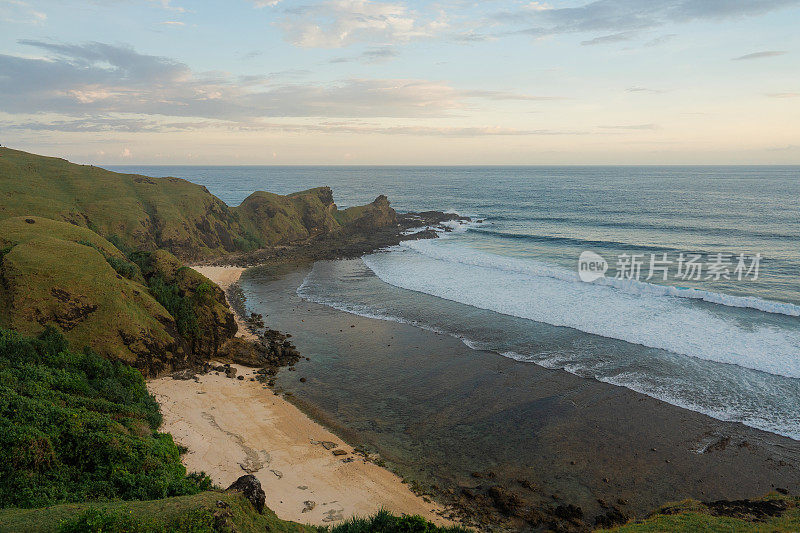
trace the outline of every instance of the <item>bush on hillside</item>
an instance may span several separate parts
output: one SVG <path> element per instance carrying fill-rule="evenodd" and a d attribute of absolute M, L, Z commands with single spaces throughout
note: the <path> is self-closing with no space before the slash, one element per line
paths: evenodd
<path fill-rule="evenodd" d="M 385 510 L 381 510 L 369 518 L 353 518 L 337 526 L 319 528 L 320 533 L 442 533 L 467 533 L 470 531 L 460 526 L 444 527 L 439 527 L 420 516 L 397 516 Z"/>
<path fill-rule="evenodd" d="M 49 328 L 36 338 L 26 338 L 14 332 L 0 328 L 0 458 L 0 507 L 38 507 L 57 503 L 104 499 L 157 499 L 175 495 L 194 494 L 209 483 L 203 474 L 190 480 L 179 458 L 179 451 L 169 434 L 157 433 L 161 418 L 157 403 L 147 390 L 142 374 L 121 362 L 104 359 L 89 351 L 77 353 L 68 350 L 66 341 L 57 330 Z"/>

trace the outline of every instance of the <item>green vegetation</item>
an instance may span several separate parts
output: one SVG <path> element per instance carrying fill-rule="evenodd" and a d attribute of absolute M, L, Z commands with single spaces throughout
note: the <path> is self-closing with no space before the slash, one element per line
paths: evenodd
<path fill-rule="evenodd" d="M 208 257 L 236 251 L 232 240 L 244 230 L 235 213 L 220 200 L 209 193 L 204 187 L 176 178 L 157 179 L 141 176 L 115 173 L 93 166 L 71 164 L 63 159 L 40 156 L 0 147 L 0 196 L 3 200 L 0 210 L 0 218 L 36 215 L 85 227 L 100 235 L 115 236 L 129 248 L 151 250 L 163 247 L 183 257 Z"/>
<path fill-rule="evenodd" d="M 68 351 L 66 340 L 55 329 L 49 328 L 36 338 L 29 338 L 0 328 L 0 448 L 4 459 L 0 465 L 0 507 L 38 507 L 57 503 L 104 499 L 153 499 L 199 492 L 206 481 L 203 476 L 188 477 L 179 457 L 179 452 L 170 435 L 158 433 L 161 417 L 157 403 L 147 391 L 142 375 L 134 369 L 119 362 L 107 360 L 89 351 L 78 353 Z"/>
<path fill-rule="evenodd" d="M 318 527 L 319 533 L 372 533 L 376 532 L 385 533 L 460 533 L 470 531 L 461 527 L 439 527 L 420 516 L 405 516 L 399 517 L 385 510 L 381 510 L 369 518 L 353 518 L 339 525 L 328 527 Z"/>
<path fill-rule="evenodd" d="M 666 506 L 647 519 L 635 522 L 610 530 L 619 533 L 655 533 L 659 532 L 692 533 L 702 532 L 759 533 L 787 533 L 800 531 L 800 498 L 781 496 L 773 494 L 763 499 L 743 502 L 732 502 L 723 511 L 697 501 L 690 500 Z M 767 513 L 762 507 L 766 503 L 775 505 L 767 508 Z"/>
<path fill-rule="evenodd" d="M 0 221 L 0 249 L 7 250 L 0 259 L 0 325 L 30 335 L 36 335 L 49 325 L 61 330 L 75 350 L 88 346 L 102 356 L 122 360 L 150 374 L 184 363 L 191 357 L 212 357 L 225 341 L 235 334 L 236 328 L 222 291 L 207 278 L 187 267 L 166 251 L 131 253 L 129 259 L 114 245 L 86 228 L 38 217 L 16 217 Z"/>
<path fill-rule="evenodd" d="M 278 533 L 316 533 L 316 528 L 279 520 L 270 509 L 265 509 L 263 514 L 258 514 L 249 502 L 239 494 L 213 491 L 207 491 L 195 495 L 174 497 L 160 500 L 146 501 L 65 504 L 39 509 L 10 509 L 0 510 L 0 533 L 94 532 L 113 533 L 153 533 L 176 532 L 206 533 L 221 531 L 236 531 L 240 533 L 262 533 L 266 531 Z"/>
<path fill-rule="evenodd" d="M 168 283 L 160 276 L 153 276 L 149 282 L 149 287 L 151 292 L 156 299 L 175 319 L 178 331 L 182 336 L 196 338 L 199 334 L 199 330 L 197 322 L 197 317 L 191 300 L 182 294 L 179 286 L 174 283 Z"/>
<path fill-rule="evenodd" d="M 80 350 L 87 345 L 102 356 L 121 360 L 143 369 L 159 366 L 153 359 L 163 354 L 170 354 L 174 357 L 180 344 L 173 318 L 153 297 L 140 276 L 133 275 L 131 279 L 119 274 L 111 263 L 122 265 L 128 262 L 124 255 L 110 243 L 87 228 L 37 217 L 18 217 L 0 221 L 0 248 L 9 248 L 0 265 L 0 325 L 27 335 L 38 335 L 48 325 L 61 329 L 73 348 Z"/>
<path fill-rule="evenodd" d="M 0 532 L 34 532 L 84 533 L 89 532 L 118 533 L 155 533 L 178 532 L 207 533 L 226 531 L 245 533 L 266 531 L 292 533 L 464 533 L 470 530 L 458 527 L 438 527 L 420 517 L 398 517 L 386 511 L 381 511 L 369 518 L 349 520 L 342 524 L 330 527 L 314 527 L 281 520 L 269 509 L 265 509 L 263 514 L 258 514 L 247 500 L 235 493 L 208 491 L 193 495 L 146 501 L 68 504 L 41 509 L 14 509 L 0 510 Z"/>
<path fill-rule="evenodd" d="M 185 260 L 214 257 L 234 252 L 249 251 L 268 245 L 296 242 L 336 232 L 349 225 L 386 225 L 394 222 L 394 212 L 385 201 L 377 208 L 375 203 L 360 210 L 353 208 L 340 213 L 334 204 L 331 189 L 324 187 L 285 196 L 262 192 L 255 192 L 238 207 L 230 207 L 208 192 L 206 188 L 178 178 L 157 178 L 112 172 L 93 166 L 77 165 L 62 159 L 36 155 L 0 147 L 0 219 L 35 215 L 83 227 L 108 238 L 115 247 L 122 251 L 164 249 Z"/>

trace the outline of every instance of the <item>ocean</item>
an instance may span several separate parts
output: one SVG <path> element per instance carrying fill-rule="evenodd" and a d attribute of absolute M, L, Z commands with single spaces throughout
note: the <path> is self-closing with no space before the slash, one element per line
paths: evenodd
<path fill-rule="evenodd" d="M 178 176 L 203 185 L 230 205 L 237 205 L 254 190 L 288 193 L 321 185 L 331 185 L 339 207 L 366 203 L 385 193 L 398 211 L 440 209 L 472 217 L 473 223 L 454 225 L 437 240 L 411 242 L 355 260 L 318 263 L 296 288 L 302 298 L 351 313 L 405 323 L 457 337 L 470 347 L 623 387 L 722 420 L 733 421 L 800 440 L 800 172 L 800 167 L 108 167 L 153 176 Z M 588 284 L 579 275 L 579 257 L 588 251 L 605 261 L 606 275 Z"/>

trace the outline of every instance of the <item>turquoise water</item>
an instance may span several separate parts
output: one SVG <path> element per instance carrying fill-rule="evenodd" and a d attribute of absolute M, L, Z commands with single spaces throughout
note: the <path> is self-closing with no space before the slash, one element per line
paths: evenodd
<path fill-rule="evenodd" d="M 442 209 L 472 216 L 483 222 L 462 226 L 434 241 L 413 242 L 354 261 L 318 264 L 297 290 L 302 297 L 355 313 L 405 322 L 455 335 L 472 347 L 493 350 L 510 357 L 623 386 L 690 409 L 800 439 L 800 167 L 648 167 L 404 168 L 128 167 L 124 170 L 152 175 L 176 175 L 204 185 L 233 206 L 255 189 L 284 193 L 324 184 L 332 187 L 339 206 L 364 203 L 385 192 L 398 210 Z M 646 279 L 651 253 L 674 260 L 697 253 L 705 264 L 718 253 L 731 260 L 728 279 L 679 279 L 672 264 L 668 280 Z M 607 279 L 585 284 L 577 276 L 578 256 L 589 249 L 610 262 L 609 278 L 614 276 L 619 254 L 640 255 L 644 263 L 640 281 Z M 758 278 L 745 276 L 740 281 L 733 272 L 740 253 L 750 261 L 760 253 Z"/>

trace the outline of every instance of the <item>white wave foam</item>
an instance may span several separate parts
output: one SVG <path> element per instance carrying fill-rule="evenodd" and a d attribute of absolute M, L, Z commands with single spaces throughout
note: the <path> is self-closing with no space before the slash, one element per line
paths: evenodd
<path fill-rule="evenodd" d="M 587 284 L 580 282 L 575 273 L 534 262 L 484 253 L 464 246 L 424 241 L 404 243 L 401 252 L 381 253 L 363 257 L 364 262 L 380 279 L 389 284 L 500 313 L 558 326 L 568 327 L 589 333 L 711 361 L 736 365 L 777 375 L 800 378 L 800 331 L 771 325 L 744 324 L 732 317 L 723 317 L 692 304 L 686 296 L 671 294 L 670 288 L 641 283 L 637 285 Z M 721 304 L 736 307 L 752 307 L 735 296 L 716 295 Z"/>
<path fill-rule="evenodd" d="M 624 280 L 613 278 L 601 278 L 593 284 L 611 287 L 630 294 L 664 296 L 700 300 L 729 307 L 750 308 L 769 313 L 800 317 L 800 306 L 791 303 L 771 301 L 759 298 L 730 295 L 694 288 L 686 288 L 654 284 L 633 280 Z M 532 260 L 498 256 L 484 253 L 475 253 L 468 249 L 460 249 L 457 254 L 451 249 L 436 246 L 435 241 L 411 241 L 401 243 L 400 246 L 435 259 L 535 276 L 550 277 L 559 280 L 581 283 L 577 272 L 568 270 Z"/>

